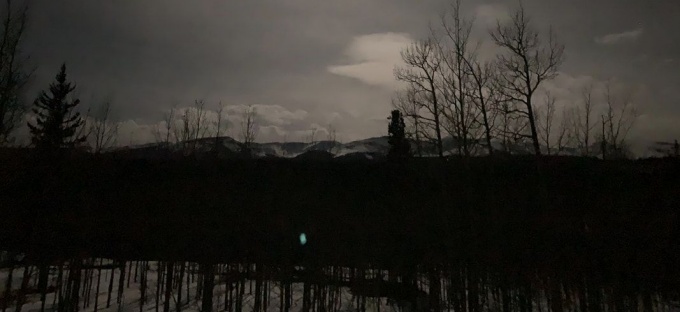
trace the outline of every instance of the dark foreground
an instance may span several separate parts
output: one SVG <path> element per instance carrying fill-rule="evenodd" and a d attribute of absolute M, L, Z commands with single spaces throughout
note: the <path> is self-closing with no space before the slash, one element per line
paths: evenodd
<path fill-rule="evenodd" d="M 78 156 L 57 162 L 7 156 L 0 164 L 0 236 L 0 249 L 27 253 L 26 263 L 44 267 L 70 261 L 72 266 L 97 256 L 119 263 L 128 260 L 173 262 L 174 276 L 185 262 L 198 263 L 200 276 L 218 276 L 228 270 L 236 281 L 271 281 L 283 285 L 311 285 L 305 300 L 317 302 L 301 306 L 301 310 L 322 310 L 317 301 L 332 300 L 314 292 L 335 287 L 353 289 L 361 309 L 361 298 L 405 298 L 429 309 L 528 311 L 537 309 L 557 311 L 655 310 L 677 301 L 680 287 L 680 219 L 680 167 L 676 159 L 609 162 L 578 158 L 525 158 L 453 160 L 415 160 L 405 164 L 382 162 L 299 162 L 287 160 L 232 161 L 218 160 L 150 161 Z M 309 242 L 301 247 L 298 234 L 305 233 Z M 322 311 L 333 311 L 330 304 Z"/>

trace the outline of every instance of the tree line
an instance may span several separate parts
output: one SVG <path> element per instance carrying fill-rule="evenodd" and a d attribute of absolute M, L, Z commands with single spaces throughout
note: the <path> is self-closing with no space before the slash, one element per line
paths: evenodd
<path fill-rule="evenodd" d="M 556 78 L 565 59 L 565 46 L 559 42 L 552 28 L 542 32 L 526 11 L 521 2 L 507 21 L 497 20 L 495 27 L 488 31 L 488 38 L 500 52 L 491 59 L 485 59 L 479 55 L 482 41 L 475 41 L 471 35 L 475 21 L 463 15 L 460 0 L 456 0 L 430 29 L 430 35 L 411 44 L 400 53 L 405 65 L 395 68 L 395 77 L 405 85 L 393 99 L 393 106 L 403 114 L 407 124 L 408 136 L 416 141 L 416 154 L 422 155 L 421 141 L 431 142 L 435 145 L 439 156 L 443 157 L 446 152 L 443 142 L 445 136 L 454 137 L 456 153 L 465 156 L 482 153 L 493 154 L 499 151 L 492 146 L 495 139 L 500 145 L 500 152 L 511 153 L 513 145 L 528 145 L 534 154 L 561 154 L 569 150 L 584 156 L 600 156 L 604 158 L 630 157 L 627 136 L 638 116 L 631 91 L 616 91 L 611 80 L 605 82 L 601 94 L 597 94 L 593 83 L 581 90 L 579 103 L 560 109 L 556 103 L 560 100 L 545 87 L 545 83 Z M 594 100 L 599 95 L 603 100 Z"/>

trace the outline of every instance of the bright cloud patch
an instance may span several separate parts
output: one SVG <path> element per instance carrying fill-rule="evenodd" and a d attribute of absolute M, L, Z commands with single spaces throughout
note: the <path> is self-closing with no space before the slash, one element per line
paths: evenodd
<path fill-rule="evenodd" d="M 637 40 L 643 34 L 644 30 L 642 27 L 637 29 L 620 33 L 610 34 L 601 37 L 595 38 L 595 42 L 599 44 L 608 45 L 617 44 L 627 42 L 631 42 Z"/>
<path fill-rule="evenodd" d="M 510 18 L 507 7 L 501 4 L 483 4 L 485 5 L 480 5 L 475 8 L 475 20 L 479 22 L 485 29 L 492 26 L 495 26 L 498 20 L 502 23 L 508 21 Z"/>
<path fill-rule="evenodd" d="M 299 110 L 291 111 L 279 105 L 270 105 L 256 104 L 252 106 L 255 111 L 257 119 L 257 122 L 263 125 L 287 126 L 296 121 L 304 120 L 308 115 L 307 111 Z M 247 107 L 246 105 L 234 105 L 226 107 L 227 115 L 232 116 L 236 119 L 240 119 Z"/>
<path fill-rule="evenodd" d="M 393 70 L 395 66 L 401 64 L 400 51 L 413 41 L 408 34 L 398 33 L 381 33 L 361 36 L 354 38 L 344 53 L 350 58 L 350 64 L 329 66 L 328 71 L 334 74 L 357 79 L 367 84 L 380 86 L 388 88 L 394 88 L 397 84 L 393 75 Z"/>

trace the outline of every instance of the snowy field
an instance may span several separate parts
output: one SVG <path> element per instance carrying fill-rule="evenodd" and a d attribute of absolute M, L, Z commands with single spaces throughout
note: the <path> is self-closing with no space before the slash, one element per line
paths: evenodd
<path fill-rule="evenodd" d="M 148 262 L 148 268 L 146 272 L 146 302 L 140 311 L 142 262 L 127 262 L 126 271 L 130 268 L 131 275 L 125 274 L 121 304 L 117 303 L 120 269 L 83 269 L 82 278 L 80 287 L 81 293 L 79 305 L 79 311 L 87 312 L 94 311 L 121 312 L 163 311 L 165 298 L 164 290 L 159 293 L 159 288 L 165 284 L 165 280 L 158 284 L 160 262 Z M 191 280 L 187 271 L 183 280 L 182 291 L 182 310 L 187 312 L 200 311 L 202 304 L 200 297 L 196 298 L 197 289 L 199 285 L 197 275 L 188 284 L 189 301 L 187 298 L 187 281 Z M 213 293 L 213 311 L 229 311 L 226 305 L 227 284 L 219 281 L 217 276 Z M 39 294 L 28 294 L 21 308 L 17 309 L 15 302 L 11 303 L 6 309 L 15 312 L 40 312 L 42 305 Z M 280 284 L 276 282 L 269 282 L 266 311 L 281 311 L 280 302 L 282 290 Z M 242 311 L 253 311 L 255 299 L 255 281 L 245 281 L 242 305 Z M 355 311 L 356 298 L 346 289 L 342 289 L 336 307 L 337 311 Z M 366 311 L 402 311 L 397 307 L 387 303 L 386 299 L 367 298 L 366 303 Z M 294 282 L 291 286 L 292 296 L 291 301 L 291 311 L 302 311 L 302 304 L 303 284 Z M 11 285 L 14 293 L 20 289 L 24 274 L 24 266 L 13 269 Z M 38 289 L 38 270 L 34 267 L 29 267 L 27 284 L 29 289 Z M 52 292 L 47 294 L 45 302 L 45 311 L 57 311 L 56 299 L 57 294 Z M 9 269 L 2 269 L 0 273 L 0 298 L 5 296 Z M 58 286 L 58 275 L 54 266 L 50 273 L 48 286 Z M 170 306 L 170 311 L 176 311 L 176 305 L 178 292 L 176 283 L 173 288 Z M 106 307 L 109 296 L 109 287 L 113 285 L 110 297 L 110 307 Z M 68 274 L 66 268 L 62 273 L 65 278 Z M 233 289 L 235 301 L 238 289 Z M 104 260 L 103 265 L 110 264 L 113 262 Z M 85 271 L 90 271 L 92 275 L 87 275 Z M 135 271 L 137 271 L 137 278 L 135 282 Z M 380 300 L 380 307 L 377 306 Z"/>
<path fill-rule="evenodd" d="M 166 270 L 161 262 L 147 261 L 147 269 L 144 274 L 143 262 L 126 262 L 120 301 L 118 297 L 120 277 L 120 267 L 113 268 L 113 262 L 109 260 L 99 260 L 89 261 L 81 271 L 78 311 L 89 312 L 99 311 L 116 312 L 155 312 L 164 311 L 165 299 Z M 11 282 L 8 278 L 10 273 L 8 268 L 0 270 L 0 306 L 3 312 L 41 312 L 42 304 L 38 290 L 38 268 L 19 266 L 13 269 Z M 215 283 L 213 290 L 212 303 L 212 311 L 239 311 L 238 305 L 242 304 L 240 311 L 255 311 L 256 282 L 252 280 L 244 280 L 243 284 L 233 283 L 230 291 L 226 279 L 226 266 L 217 265 Z M 178 285 L 179 265 L 175 266 L 169 311 L 177 312 L 177 301 L 181 291 L 181 311 L 194 312 L 201 312 L 202 303 L 201 296 L 197 295 L 202 284 L 198 272 L 198 266 L 187 264 L 182 279 L 182 285 Z M 330 291 L 318 299 L 325 308 L 321 310 L 316 304 L 314 286 L 310 290 L 310 312 L 360 311 L 358 301 L 348 288 L 343 287 L 333 296 Z M 269 312 L 281 311 L 282 293 L 283 284 L 273 281 L 265 281 L 260 292 L 261 310 Z M 386 298 L 365 298 L 365 311 L 390 312 L 405 312 L 414 311 L 403 305 L 398 305 L 393 301 Z M 501 309 L 499 294 L 490 290 L 479 292 L 479 299 L 484 311 L 496 311 Z M 291 302 L 290 311 L 303 311 L 303 283 L 292 283 L 291 288 Z M 5 307 L 6 284 L 11 284 L 12 294 L 18 293 L 23 283 L 32 293 L 25 296 L 24 303 L 18 308 L 14 299 Z M 537 291 L 532 304 L 535 311 L 551 311 L 547 293 Z M 573 294 L 564 293 L 562 311 L 580 311 L 580 304 Z M 57 293 L 51 290 L 46 296 L 44 311 L 57 311 Z M 655 311 L 680 311 L 679 308 L 661 304 L 660 298 L 653 297 Z M 58 268 L 53 266 L 49 273 L 48 287 L 59 285 Z M 604 311 L 617 311 L 608 307 L 607 292 L 601 292 Z M 64 292 L 68 274 L 67 265 L 62 271 Z M 444 310 L 454 311 L 446 306 L 447 298 L 443 293 L 442 302 Z M 636 310 L 643 311 L 642 298 L 638 298 Z M 145 303 L 141 305 L 142 291 L 145 284 Z M 238 300 L 238 293 L 242 288 L 243 300 Z M 441 290 L 447 289 L 446 281 L 442 281 Z M 428 287 L 425 283 L 419 286 L 425 292 Z M 230 294 L 232 306 L 228 305 L 228 294 Z M 417 307 L 415 311 L 424 311 L 424 307 Z M 146 275 L 146 283 L 142 282 L 142 275 Z"/>

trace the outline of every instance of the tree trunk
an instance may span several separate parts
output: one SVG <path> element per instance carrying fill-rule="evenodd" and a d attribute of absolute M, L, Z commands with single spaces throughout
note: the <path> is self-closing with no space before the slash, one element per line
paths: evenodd
<path fill-rule="evenodd" d="M 208 264 L 204 263 L 200 265 L 203 277 L 202 298 L 202 307 L 201 312 L 212 312 L 212 302 L 214 283 L 214 264 Z"/>
<path fill-rule="evenodd" d="M 473 264 L 473 261 L 468 261 L 468 268 L 466 276 L 467 282 L 467 288 L 469 289 L 468 293 L 468 297 L 467 304 L 471 312 L 476 312 L 481 311 L 479 305 L 479 298 L 480 296 L 478 286 L 478 281 L 476 269 Z"/>
<path fill-rule="evenodd" d="M 225 304 L 224 308 L 224 312 L 228 312 L 232 311 L 233 303 L 233 299 L 234 283 L 230 280 L 228 278 L 226 285 Z M 230 274 L 233 270 L 232 266 L 227 264 L 226 269 L 227 274 Z"/>
<path fill-rule="evenodd" d="M 591 312 L 600 312 L 601 310 L 601 291 L 592 285 L 594 283 L 588 283 L 587 285 L 588 307 L 588 311 Z"/>
<path fill-rule="evenodd" d="M 527 110 L 530 126 L 532 141 L 536 156 L 541 156 L 540 143 L 537 130 L 533 108 L 531 102 L 531 96 L 529 96 L 529 98 L 526 104 L 527 108 Z"/>
<path fill-rule="evenodd" d="M 189 304 L 190 300 L 190 288 L 191 282 L 190 284 L 190 279 L 192 279 L 193 273 L 193 271 L 189 271 L 191 272 L 191 274 L 187 274 L 187 278 L 186 293 L 186 304 Z M 190 264 L 189 268 L 190 270 L 192 266 Z"/>
<path fill-rule="evenodd" d="M 130 282 L 132 273 L 132 261 L 129 261 L 128 264 L 128 268 L 127 273 L 128 271 L 127 282 L 127 288 L 131 287 L 130 286 Z"/>
<path fill-rule="evenodd" d="M 40 312 L 45 312 L 46 298 L 49 275 L 49 273 L 50 265 L 44 265 L 44 264 L 40 266 L 39 271 L 39 279 L 38 286 L 40 291 L 41 297 L 41 305 Z"/>
<path fill-rule="evenodd" d="M 9 268 L 9 270 L 7 278 L 5 284 L 5 288 L 2 312 L 6 312 L 7 307 L 8 307 L 11 300 L 12 281 L 13 277 L 14 267 L 12 263 Z"/>
<path fill-rule="evenodd" d="M 53 299 L 52 307 L 52 311 L 55 311 L 55 306 L 60 311 L 62 311 L 61 307 L 60 309 L 61 304 L 62 296 L 63 272 L 63 268 L 64 264 L 63 263 L 59 263 L 59 267 L 58 271 L 57 282 L 55 292 Z M 59 305 L 58 307 L 57 304 L 57 299 L 59 299 L 58 303 Z"/>
<path fill-rule="evenodd" d="M 286 294 L 285 289 L 285 282 L 283 281 L 282 280 L 279 289 L 280 293 L 279 300 L 279 312 L 284 312 L 285 306 L 285 298 Z"/>
<path fill-rule="evenodd" d="M 270 284 L 268 280 L 265 280 L 264 283 L 263 288 L 264 286 L 263 299 L 263 308 L 262 310 L 266 312 L 269 304 Z"/>
<path fill-rule="evenodd" d="M 255 268 L 256 280 L 255 291 L 254 312 L 259 312 L 261 311 L 262 299 L 262 284 L 263 282 L 261 276 L 262 266 L 257 264 L 256 263 Z"/>
<path fill-rule="evenodd" d="M 88 308 L 90 305 L 91 295 L 92 289 L 92 285 L 94 281 L 94 270 L 91 268 L 87 270 L 87 277 L 86 281 L 87 285 L 85 293 L 85 301 L 83 309 Z M 96 265 L 96 260 L 92 259 L 91 259 L 89 264 L 92 265 Z"/>
<path fill-rule="evenodd" d="M 144 306 L 147 300 L 146 294 L 147 292 L 147 278 L 146 280 L 147 272 L 147 264 L 144 260 L 144 262 L 142 262 L 142 267 L 139 273 L 141 273 L 139 277 L 140 283 L 140 295 L 139 310 L 140 312 L 144 312 Z M 139 264 L 139 262 L 137 262 L 136 268 L 138 268 Z"/>
<path fill-rule="evenodd" d="M 439 271 L 435 268 L 431 268 L 429 273 L 430 293 L 430 300 L 429 307 L 434 311 L 441 311 L 440 306 L 440 300 L 441 294 L 440 283 L 441 281 Z"/>
<path fill-rule="evenodd" d="M 644 297 L 642 298 L 643 304 L 643 311 L 646 312 L 651 312 L 653 311 L 653 307 L 652 300 L 650 293 L 645 291 L 642 296 Z"/>
<path fill-rule="evenodd" d="M 551 287 L 550 303 L 552 312 L 562 312 L 563 310 L 561 283 L 560 283 L 555 280 L 553 280 Z"/>
<path fill-rule="evenodd" d="M 155 304 L 156 302 L 155 308 L 155 312 L 159 312 L 160 302 L 160 297 L 162 290 L 161 286 L 163 277 L 162 273 L 163 269 L 162 262 L 158 260 L 157 265 L 157 280 L 156 287 Z"/>
<path fill-rule="evenodd" d="M 134 277 L 134 281 L 135 283 L 138 282 L 138 277 L 139 265 L 139 261 L 136 261 L 135 264 Z"/>
<path fill-rule="evenodd" d="M 185 270 L 185 266 L 186 266 L 185 262 L 181 262 L 180 269 L 178 279 L 178 291 L 176 305 L 176 312 L 181 312 L 182 304 L 182 286 Z M 187 284 L 187 288 L 189 287 Z"/>
<path fill-rule="evenodd" d="M 107 299 L 106 308 L 109 308 L 112 295 L 114 278 L 115 268 L 111 268 L 111 273 L 109 279 L 108 292 Z"/>
<path fill-rule="evenodd" d="M 119 308 L 119 310 L 122 305 L 123 295 L 125 279 L 126 272 L 125 267 L 125 261 L 121 261 L 119 270 L 120 272 L 118 284 L 117 304 Z"/>
<path fill-rule="evenodd" d="M 24 271 L 22 281 L 20 288 L 17 294 L 16 307 L 16 312 L 20 312 L 24 303 L 26 288 L 27 290 L 29 280 L 30 278 L 29 270 L 29 266 L 25 264 Z"/>
<path fill-rule="evenodd" d="M 439 104 L 437 100 L 436 89 L 435 85 L 433 80 L 430 80 L 431 94 L 433 98 L 433 108 L 436 139 L 437 139 L 436 145 L 439 158 L 443 158 L 443 147 L 441 131 Z"/>
<path fill-rule="evenodd" d="M 303 305 L 302 312 L 309 312 L 310 310 L 310 286 L 309 282 L 306 278 L 303 282 Z"/>
<path fill-rule="evenodd" d="M 70 269 L 74 272 L 70 272 L 69 276 L 74 278 L 71 279 L 72 283 L 71 289 L 72 289 L 70 293 L 71 297 L 69 300 L 69 311 L 77 312 L 79 308 L 79 301 L 80 297 L 79 296 L 81 280 L 82 272 L 82 259 L 75 259 Z"/>
<path fill-rule="evenodd" d="M 95 295 L 94 312 L 97 312 L 98 310 L 98 301 L 100 288 L 101 278 L 101 274 L 102 270 L 101 266 L 103 265 L 103 260 L 100 260 L 100 268 L 99 266 L 98 271 L 97 284 L 95 290 Z"/>
<path fill-rule="evenodd" d="M 167 268 L 166 274 L 165 295 L 165 299 L 164 312 L 169 312 L 170 310 L 170 301 L 172 293 L 172 287 L 174 272 L 174 262 L 170 262 L 166 264 Z"/>
<path fill-rule="evenodd" d="M 511 312 L 512 304 L 511 299 L 512 301 L 509 287 L 506 284 L 501 291 L 502 291 L 502 297 L 503 297 L 502 301 L 503 307 L 502 311 L 505 312 Z"/>
<path fill-rule="evenodd" d="M 238 291 L 238 295 L 236 300 L 236 311 L 240 312 L 242 309 L 243 300 L 243 296 L 245 292 L 245 279 L 241 279 L 238 283 L 238 287 L 239 287 Z M 241 268 L 239 266 L 239 273 L 241 272 Z"/>
<path fill-rule="evenodd" d="M 585 279 L 583 279 L 579 282 L 578 286 L 577 293 L 579 303 L 579 307 L 580 311 L 584 312 L 588 312 L 587 303 L 586 290 L 585 283 Z"/>
<path fill-rule="evenodd" d="M 291 283 L 290 282 L 286 282 L 285 286 L 285 305 L 284 312 L 290 312 L 290 310 L 292 303 Z"/>
<path fill-rule="evenodd" d="M 491 143 L 491 129 L 489 124 L 487 112 L 485 107 L 483 107 L 482 112 L 483 118 L 483 122 L 485 134 L 485 139 L 487 144 L 489 156 L 493 156 L 493 147 Z"/>

